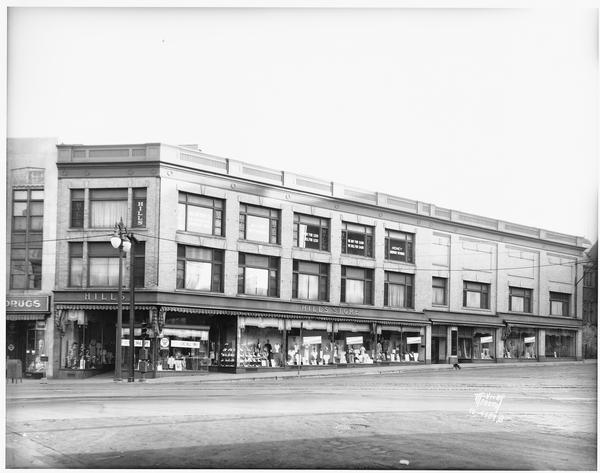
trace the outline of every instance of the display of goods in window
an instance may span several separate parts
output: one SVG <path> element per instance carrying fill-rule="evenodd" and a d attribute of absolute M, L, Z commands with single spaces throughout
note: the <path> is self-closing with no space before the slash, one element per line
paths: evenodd
<path fill-rule="evenodd" d="M 220 359 L 220 365 L 224 367 L 235 367 L 235 353 L 233 349 L 226 344 L 224 348 L 221 350 Z"/>

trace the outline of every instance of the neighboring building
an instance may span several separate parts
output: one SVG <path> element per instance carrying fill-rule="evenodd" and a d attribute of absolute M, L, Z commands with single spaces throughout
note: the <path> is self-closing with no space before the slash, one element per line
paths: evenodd
<path fill-rule="evenodd" d="M 190 374 L 209 369 L 231 371 L 331 365 L 345 366 L 360 363 L 402 363 L 495 362 L 506 360 L 582 359 L 582 286 L 575 283 L 584 274 L 580 263 L 588 243 L 582 238 L 472 215 L 423 203 L 204 154 L 191 147 L 151 144 L 94 146 L 58 145 L 58 216 L 56 283 L 54 294 L 56 325 L 53 359 L 55 376 L 81 377 L 112 367 L 116 343 L 118 252 L 108 242 L 120 217 L 140 243 L 135 246 L 136 310 L 136 339 L 145 321 L 150 324 L 151 375 Z M 124 291 L 124 324 L 127 328 L 129 295 Z M 128 287 L 128 257 L 123 282 Z M 136 341 L 136 358 L 143 342 Z"/>
<path fill-rule="evenodd" d="M 597 252 L 598 244 L 597 242 L 586 252 L 587 260 L 584 266 L 583 285 L 583 324 L 584 358 L 597 358 L 597 336 L 598 306 L 598 256 Z"/>
<path fill-rule="evenodd" d="M 55 139 L 41 138 L 7 139 L 7 193 L 6 198 L 7 212 L 6 279 L 7 283 L 6 304 L 6 359 L 20 359 L 25 376 L 41 376 L 45 371 L 50 377 L 54 374 L 51 360 L 54 338 L 51 295 L 54 288 L 57 208 L 56 202 L 57 180 L 57 151 Z"/>

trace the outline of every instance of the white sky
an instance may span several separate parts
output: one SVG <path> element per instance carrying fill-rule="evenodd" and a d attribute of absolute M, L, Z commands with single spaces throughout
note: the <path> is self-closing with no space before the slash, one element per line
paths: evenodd
<path fill-rule="evenodd" d="M 348 9 L 71 9 L 11 8 L 8 15 L 8 137 L 54 136 L 59 142 L 93 144 L 150 142 L 197 143 L 208 153 L 432 203 L 439 206 L 597 239 L 598 123 L 598 12 L 593 10 L 557 9 L 532 10 Z"/>

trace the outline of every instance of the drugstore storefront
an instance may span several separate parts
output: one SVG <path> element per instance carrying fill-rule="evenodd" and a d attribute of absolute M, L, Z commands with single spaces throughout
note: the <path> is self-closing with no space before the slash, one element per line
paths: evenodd
<path fill-rule="evenodd" d="M 48 330 L 50 313 L 50 296 L 43 296 L 6 295 L 6 354 L 7 360 L 20 360 L 24 377 L 40 378 L 49 374 L 49 364 L 52 342 L 52 330 Z"/>

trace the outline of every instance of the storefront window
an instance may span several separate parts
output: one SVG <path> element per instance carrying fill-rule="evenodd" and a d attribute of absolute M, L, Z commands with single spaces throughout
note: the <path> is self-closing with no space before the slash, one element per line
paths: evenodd
<path fill-rule="evenodd" d="M 24 371 L 28 373 L 43 373 L 46 369 L 46 364 L 42 360 L 42 356 L 47 355 L 45 349 L 45 343 L 44 336 L 45 332 L 44 328 L 38 327 L 36 322 L 30 324 L 27 331 L 26 350 L 26 357 Z"/>
<path fill-rule="evenodd" d="M 70 310 L 68 314 L 64 337 L 62 338 L 61 361 L 61 368 L 75 370 L 98 369 L 96 370 L 111 369 L 114 364 L 115 336 L 115 329 L 114 320 L 110 320 L 102 314 L 88 313 L 82 310 Z"/>
<path fill-rule="evenodd" d="M 203 327 L 201 328 L 189 326 L 176 327 L 174 326 L 165 326 L 159 335 L 159 356 L 157 362 L 157 371 L 195 371 L 208 369 L 208 367 L 211 363 L 209 349 L 209 327 Z"/>
<path fill-rule="evenodd" d="M 493 329 L 474 329 L 473 340 L 473 359 L 490 360 L 495 358 L 495 337 Z"/>
<path fill-rule="evenodd" d="M 458 358 L 463 359 L 470 360 L 472 357 L 472 351 L 473 347 L 472 338 L 472 329 L 467 327 L 458 327 Z"/>
<path fill-rule="evenodd" d="M 536 342 L 537 330 L 532 328 L 519 328 L 511 327 L 505 337 L 503 358 L 520 359 L 535 359 L 537 351 Z"/>
<path fill-rule="evenodd" d="M 270 367 L 277 368 L 285 365 L 285 360 L 283 338 L 283 331 L 276 327 L 261 327 L 246 325 L 240 329 L 240 337 L 238 357 L 238 367 Z M 278 325 L 277 320 L 274 325 Z"/>
<path fill-rule="evenodd" d="M 545 354 L 547 358 L 575 357 L 576 353 L 575 348 L 576 332 L 565 330 L 553 330 L 547 329 L 545 336 Z"/>

